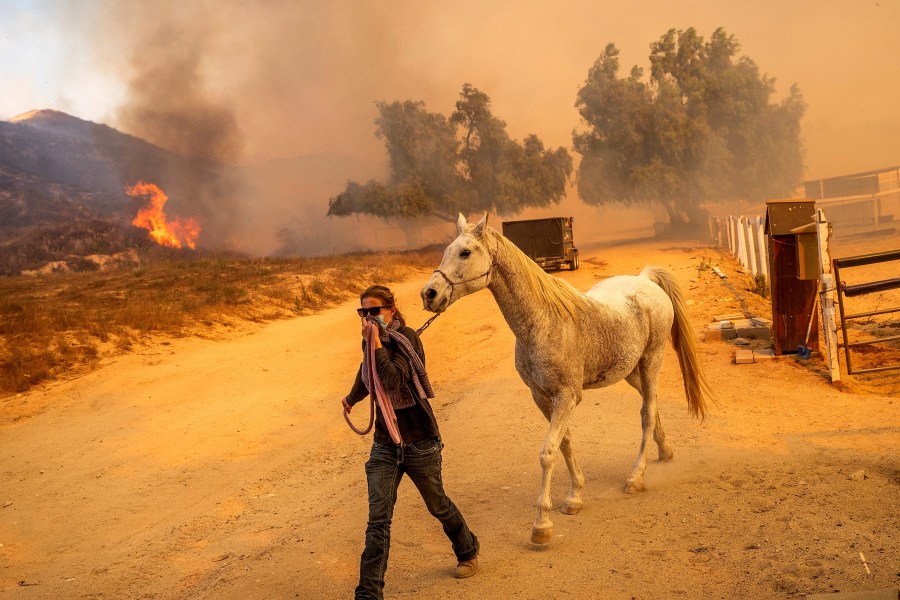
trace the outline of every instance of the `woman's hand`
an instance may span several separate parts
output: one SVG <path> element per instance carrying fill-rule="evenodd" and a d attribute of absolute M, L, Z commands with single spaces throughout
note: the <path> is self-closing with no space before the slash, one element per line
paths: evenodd
<path fill-rule="evenodd" d="M 368 328 L 372 327 L 376 329 L 376 332 L 374 336 L 374 342 L 373 347 L 376 349 L 381 348 L 382 346 L 378 329 L 378 326 L 373 323 L 365 318 L 361 319 L 362 328 L 361 333 L 364 340 L 368 339 Z"/>
<path fill-rule="evenodd" d="M 345 412 L 350 413 L 351 409 L 352 411 L 352 406 L 348 403 L 346 395 L 342 400 L 341 402 Z"/>

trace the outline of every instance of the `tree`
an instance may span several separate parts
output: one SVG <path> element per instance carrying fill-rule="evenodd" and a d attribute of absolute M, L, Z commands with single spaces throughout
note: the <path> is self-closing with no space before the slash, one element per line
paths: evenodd
<path fill-rule="evenodd" d="M 448 117 L 427 111 L 423 102 L 378 102 L 377 136 L 385 142 L 390 170 L 387 182 L 369 181 L 363 184 L 350 181 L 342 192 L 329 200 L 328 215 L 339 216 L 362 213 L 389 219 L 407 219 L 430 214 L 455 223 L 457 212 L 471 212 L 494 209 L 501 215 L 513 215 L 528 207 L 543 207 L 560 201 L 565 192 L 565 186 L 572 169 L 572 158 L 565 149 L 547 150 L 538 137 L 529 134 L 522 144 L 511 139 L 506 131 L 506 124 L 492 114 L 488 95 L 465 83 L 453 113 Z"/>
<path fill-rule="evenodd" d="M 759 200 L 786 194 L 802 175 L 803 150 L 799 123 L 806 108 L 796 84 L 781 103 L 770 103 L 775 80 L 760 73 L 756 64 L 748 57 L 737 55 L 740 47 L 735 38 L 719 27 L 707 42 L 692 28 L 682 31 L 670 30 L 651 46 L 649 80 L 636 65 L 627 77 L 619 77 L 619 50 L 610 43 L 589 71 L 587 79 L 577 94 L 576 106 L 588 130 L 573 133 L 574 148 L 582 157 L 577 177 L 578 193 L 587 204 L 624 203 L 660 203 L 666 208 L 672 223 L 701 221 L 703 214 L 700 204 L 738 199 Z"/>

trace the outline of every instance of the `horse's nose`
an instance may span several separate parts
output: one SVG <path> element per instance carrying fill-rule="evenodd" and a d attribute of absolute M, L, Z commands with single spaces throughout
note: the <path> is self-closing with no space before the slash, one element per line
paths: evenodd
<path fill-rule="evenodd" d="M 434 288 L 430 288 L 425 291 L 424 295 L 428 300 L 432 300 L 437 296 L 437 292 Z"/>

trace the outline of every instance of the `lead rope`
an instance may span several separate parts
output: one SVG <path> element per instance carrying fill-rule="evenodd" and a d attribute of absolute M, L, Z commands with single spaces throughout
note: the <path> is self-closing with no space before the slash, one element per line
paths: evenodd
<path fill-rule="evenodd" d="M 436 313 L 424 323 L 421 327 L 416 330 L 416 334 L 420 336 L 441 313 Z"/>
<path fill-rule="evenodd" d="M 396 415 L 387 393 L 378 375 L 375 363 L 375 351 L 374 344 L 375 336 L 379 335 L 378 326 L 370 322 L 367 329 L 366 342 L 366 351 L 364 357 L 368 368 L 370 383 L 370 417 L 368 427 L 364 430 L 359 430 L 351 423 L 346 407 L 343 411 L 344 418 L 353 431 L 360 435 L 365 435 L 371 430 L 374 420 L 376 399 L 382 412 L 389 433 L 394 443 L 402 446 L 403 442 L 398 427 Z"/>

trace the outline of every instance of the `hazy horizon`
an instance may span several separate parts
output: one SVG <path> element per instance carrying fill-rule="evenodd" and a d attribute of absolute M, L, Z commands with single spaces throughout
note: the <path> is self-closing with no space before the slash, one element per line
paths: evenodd
<path fill-rule="evenodd" d="M 429 110 L 449 114 L 465 81 L 491 96 L 494 114 L 506 121 L 511 135 L 518 139 L 535 132 L 547 145 L 571 148 L 571 132 L 582 125 L 574 105 L 576 92 L 605 45 L 611 41 L 620 48 L 623 74 L 634 64 L 646 68 L 649 45 L 670 28 L 695 27 L 706 39 L 720 25 L 740 41 L 741 51 L 777 82 L 776 102 L 796 83 L 810 106 L 802 123 L 807 155 L 805 178 L 820 178 L 900 164 L 900 152 L 892 142 L 900 132 L 898 66 L 900 40 L 891 32 L 900 15 L 900 2 L 854 5 L 838 2 L 758 3 L 751 9 L 710 2 L 641 2 L 609 7 L 582 1 L 551 6 L 535 1 L 484 5 L 468 0 L 450 5 L 410 2 L 388 5 L 371 1 L 348 3 L 271 1 L 260 8 L 237 2 L 120 2 L 100 7 L 88 0 L 12 1 L 0 22 L 0 51 L 17 59 L 0 66 L 0 76 L 9 86 L 0 101 L 0 118 L 6 119 L 33 109 L 51 108 L 119 128 L 170 149 L 193 152 L 236 163 L 273 158 L 321 154 L 352 157 L 376 172 L 385 160 L 383 145 L 374 135 L 375 101 L 423 100 Z"/>

